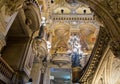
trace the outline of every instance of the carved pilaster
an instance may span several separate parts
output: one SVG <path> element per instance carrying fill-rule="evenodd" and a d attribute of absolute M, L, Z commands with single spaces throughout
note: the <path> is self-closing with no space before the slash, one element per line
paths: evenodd
<path fill-rule="evenodd" d="M 46 60 L 47 62 L 46 58 L 47 54 L 47 45 L 45 40 L 41 39 L 38 37 L 36 37 L 33 41 L 32 45 L 32 49 L 35 56 L 35 57 L 32 70 L 31 76 L 33 79 L 33 84 L 37 84 L 41 83 L 42 84 L 43 82 L 44 73 L 45 73 L 47 65 Z"/>
<path fill-rule="evenodd" d="M 44 80 L 43 84 L 50 84 L 50 68 L 48 67 L 46 67 L 46 71 L 44 76 Z"/>
<path fill-rule="evenodd" d="M 41 72 L 42 65 L 42 61 L 40 60 L 38 59 L 40 58 L 35 57 L 35 59 L 33 63 L 31 74 L 31 78 L 33 79 L 33 84 L 39 84 L 40 80 Z"/>

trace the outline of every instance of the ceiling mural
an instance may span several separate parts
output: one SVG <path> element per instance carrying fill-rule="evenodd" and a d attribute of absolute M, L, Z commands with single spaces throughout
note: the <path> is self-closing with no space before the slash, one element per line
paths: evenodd
<path fill-rule="evenodd" d="M 108 16 L 111 15 L 113 20 L 118 21 L 116 22 L 120 23 L 120 1 L 118 0 L 54 0 L 55 3 L 52 3 L 51 9 L 49 9 L 53 11 L 52 12 L 50 16 L 51 17 L 55 15 L 57 16 L 52 18 L 54 18 L 54 20 L 50 22 L 53 24 L 55 23 L 56 25 L 52 26 L 53 31 L 52 32 L 52 39 L 51 44 L 52 46 L 50 51 L 53 58 L 51 60 L 59 64 L 59 67 L 61 67 L 66 64 L 70 64 L 69 60 L 70 61 L 72 62 L 72 67 L 76 67 L 79 66 L 82 68 L 85 66 L 88 61 L 89 57 L 91 56 L 91 52 L 93 48 L 97 38 L 100 26 L 104 27 L 103 26 L 104 21 L 101 22 L 101 17 L 98 23 L 97 21 L 95 17 L 100 18 L 95 15 L 94 14 L 93 9 L 95 12 L 95 14 L 100 13 L 97 15 L 102 16 L 104 16 L 103 19 L 106 19 L 106 24 L 108 20 L 109 22 L 109 17 L 107 17 Z M 85 5 L 78 1 L 84 1 L 82 2 L 89 3 L 87 4 L 91 6 L 90 7 Z M 71 57 L 72 61 L 71 60 L 67 58 L 68 56 Z M 70 26 L 65 25 L 64 23 L 68 23 Z M 62 22 L 64 24 L 56 24 L 56 23 L 60 23 Z M 76 51 L 80 52 L 76 54 Z M 106 14 L 107 16 L 106 15 L 105 17 L 104 11 Z M 60 63 L 64 63 L 63 62 L 65 63 L 61 65 Z M 91 65 L 94 67 L 95 67 L 95 65 Z M 114 28 L 113 26 L 110 28 Z M 71 41 L 71 45 L 70 43 L 69 41 Z M 76 16 L 74 15 L 78 15 L 79 16 Z M 73 13 L 74 16 L 73 16 L 72 16 Z M 96 59 L 95 57 L 94 61 Z M 100 83 L 102 83 L 101 80 Z M 102 9 L 101 11 L 99 10 Z M 87 16 L 90 15 L 92 16 Z M 82 18 L 77 18 L 80 17 Z M 93 19 L 90 18 L 92 17 Z M 92 23 L 93 25 L 90 24 Z M 96 25 L 97 22 L 98 24 Z M 49 19 L 51 19 L 50 17 Z M 112 32 L 111 30 L 110 32 Z M 72 55 L 71 53 L 72 51 Z M 108 15 L 107 14 L 108 12 Z M 68 16 L 65 16 L 66 15 Z M 74 24 L 71 24 L 72 23 Z M 98 25 L 99 24 L 101 25 Z M 114 78 L 114 75 L 113 76 Z"/>
<path fill-rule="evenodd" d="M 61 52 L 66 52 L 68 48 L 67 43 L 68 38 L 69 39 L 70 30 L 70 26 L 64 24 L 61 24 L 54 26 L 54 31 L 53 32 L 54 34 L 52 40 L 52 47 L 51 52 L 53 53 L 58 52 L 56 53 L 60 52 L 63 53 Z"/>
<path fill-rule="evenodd" d="M 62 51 L 60 52 L 64 51 L 64 54 L 68 49 L 68 41 L 70 37 L 70 35 L 75 35 L 73 34 L 79 35 L 80 40 L 81 39 L 80 43 L 82 44 L 82 50 L 86 49 L 91 50 L 93 47 L 96 40 L 96 35 L 97 37 L 96 33 L 97 34 L 99 29 L 98 29 L 93 26 L 89 24 L 86 24 L 80 25 L 80 27 L 78 31 L 75 31 L 76 29 L 69 28 L 71 27 L 63 24 L 61 24 L 56 26 L 55 27 L 53 31 L 52 44 L 52 48 L 51 50 L 53 54 L 55 51 Z"/>
<path fill-rule="evenodd" d="M 81 4 L 79 6 L 73 7 L 72 8 L 73 4 L 77 4 L 78 0 L 64 0 L 63 2 L 55 0 L 55 4 L 52 5 L 55 7 L 51 8 L 52 11 L 51 16 L 52 18 L 49 18 L 50 19 L 51 19 L 51 23 L 52 26 L 49 28 L 48 26 L 48 33 L 51 32 L 51 30 L 50 29 L 52 29 L 52 31 L 51 47 L 50 51 L 52 58 L 51 57 L 51 62 L 58 64 L 59 67 L 61 67 L 66 64 L 71 63 L 71 60 L 73 56 L 77 57 L 78 61 L 74 60 L 72 62 L 73 64 L 71 65 L 76 66 L 81 66 L 81 68 L 83 68 L 87 62 L 90 56 L 92 50 L 94 46 L 97 37 L 98 31 L 99 33 L 99 28 L 101 24 L 97 23 L 97 21 L 94 17 L 94 13 L 92 12 L 88 6 Z M 64 3 L 64 6 L 60 4 L 60 3 Z M 72 53 L 76 53 L 76 50 L 79 53 L 75 54 Z M 52 20 L 53 17 L 55 19 L 53 20 Z M 61 10 L 63 10 L 63 14 L 62 12 Z M 76 16 L 74 15 L 75 13 L 76 15 Z M 79 17 L 81 18 L 78 18 Z"/>

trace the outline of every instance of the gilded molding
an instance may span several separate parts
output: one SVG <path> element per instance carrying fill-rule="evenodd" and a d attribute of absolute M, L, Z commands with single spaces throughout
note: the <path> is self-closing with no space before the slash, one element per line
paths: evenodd
<path fill-rule="evenodd" d="M 106 32 L 105 33 L 105 29 L 103 28 L 101 28 L 99 32 L 98 38 L 94 48 L 92 52 L 91 56 L 87 65 L 85 69 L 84 68 L 84 72 L 81 76 L 80 80 L 78 81 L 83 82 L 84 82 L 88 80 L 90 76 L 91 77 L 93 78 L 93 77 L 98 66 L 102 57 L 105 52 L 105 51 L 109 44 L 110 39 Z"/>
<path fill-rule="evenodd" d="M 112 51 L 115 56 L 120 57 L 120 40 L 114 40 L 110 43 L 111 49 Z"/>

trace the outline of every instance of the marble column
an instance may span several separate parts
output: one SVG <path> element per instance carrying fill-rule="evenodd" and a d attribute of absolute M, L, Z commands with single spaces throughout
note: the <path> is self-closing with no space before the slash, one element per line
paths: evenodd
<path fill-rule="evenodd" d="M 40 60 L 35 60 L 33 63 L 33 65 L 31 73 L 31 77 L 33 81 L 33 83 L 31 84 L 39 84 L 40 82 L 41 71 L 42 65 L 42 61 Z"/>
<path fill-rule="evenodd" d="M 50 84 L 50 68 L 48 67 L 47 66 L 46 71 L 44 75 L 44 80 L 43 84 Z"/>

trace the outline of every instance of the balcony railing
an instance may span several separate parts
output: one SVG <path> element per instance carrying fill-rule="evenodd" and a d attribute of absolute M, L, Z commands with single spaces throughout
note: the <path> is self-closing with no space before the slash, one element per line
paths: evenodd
<path fill-rule="evenodd" d="M 13 76 L 15 72 L 14 71 L 2 58 L 1 56 L 0 59 L 0 80 L 1 80 L 6 83 L 10 83 L 12 80 Z"/>
<path fill-rule="evenodd" d="M 54 21 L 59 21 L 63 20 L 68 22 L 75 21 L 77 22 L 86 21 L 84 20 L 89 21 L 94 21 L 95 19 L 93 14 L 52 14 L 51 19 Z"/>

